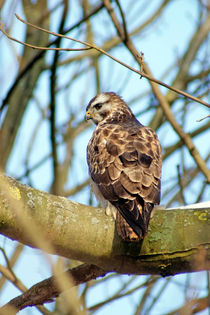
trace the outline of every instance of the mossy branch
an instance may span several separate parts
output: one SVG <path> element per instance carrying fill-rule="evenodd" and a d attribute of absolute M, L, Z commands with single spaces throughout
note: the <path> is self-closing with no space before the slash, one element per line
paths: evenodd
<path fill-rule="evenodd" d="M 24 185 L 11 178 L 0 175 L 0 233 L 10 238 L 29 246 L 36 247 L 48 252 L 87 263 L 97 265 L 105 270 L 131 274 L 154 274 L 171 275 L 179 273 L 210 269 L 210 235 L 209 230 L 210 208 L 202 209 L 193 208 L 189 209 L 157 210 L 150 222 L 148 234 L 141 243 L 127 243 L 122 241 L 116 233 L 114 220 L 106 216 L 103 209 L 95 208 L 70 201 L 65 198 L 49 194 Z"/>

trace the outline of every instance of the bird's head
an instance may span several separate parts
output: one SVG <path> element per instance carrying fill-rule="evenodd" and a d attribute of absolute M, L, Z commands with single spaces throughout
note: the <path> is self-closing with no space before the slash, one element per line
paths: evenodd
<path fill-rule="evenodd" d="M 97 124 L 108 118 L 116 120 L 116 119 L 120 119 L 121 116 L 126 114 L 127 117 L 128 113 L 130 115 L 128 116 L 133 115 L 131 111 L 127 105 L 122 99 L 122 98 L 113 92 L 104 92 L 106 93 L 101 93 L 97 95 L 92 99 L 90 101 L 86 109 L 86 118 L 87 120 L 92 119 L 95 124 Z"/>

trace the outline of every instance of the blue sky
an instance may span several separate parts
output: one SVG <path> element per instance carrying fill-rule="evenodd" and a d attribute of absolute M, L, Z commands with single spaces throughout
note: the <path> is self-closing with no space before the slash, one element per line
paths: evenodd
<path fill-rule="evenodd" d="M 149 65 L 155 77 L 160 80 L 166 70 L 173 66 L 174 60 L 178 60 L 187 47 L 189 39 L 194 32 L 195 24 L 191 21 L 196 21 L 198 17 L 198 10 L 197 1 L 191 1 L 177 0 L 170 3 L 162 15 L 161 20 L 155 23 L 151 27 L 146 29 L 142 35 L 134 38 L 137 48 L 144 52 L 145 60 Z M 46 108 L 49 101 L 48 86 L 49 73 L 45 70 L 37 85 L 34 99 L 30 103 L 24 117 L 7 170 L 8 174 L 17 177 L 24 173 L 25 165 L 25 157 L 30 145 L 32 133 L 38 125 L 38 129 L 29 159 L 29 166 L 33 166 L 38 161 L 49 154 L 50 150 L 48 120 L 43 121 L 39 126 L 40 113 L 37 109 L 37 101 L 41 108 Z M 126 69 L 104 57 L 98 62 L 103 63 L 103 72 L 100 73 L 102 90 L 113 90 L 120 93 L 128 103 L 136 95 L 149 90 L 149 83 L 144 79 L 140 79 L 136 73 L 129 74 Z M 93 71 L 89 71 L 86 76 L 81 76 L 79 83 L 76 81 L 71 89 L 65 93 L 59 93 L 56 100 L 58 110 L 57 121 L 58 125 L 66 124 L 70 110 L 75 112 L 79 111 L 78 119 L 83 119 L 87 103 L 94 95 L 95 91 L 93 86 L 94 76 Z M 48 266 L 45 259 L 39 251 L 25 248 L 23 254 L 15 267 L 15 271 L 28 287 L 50 275 Z M 0 54 L 0 66 L 2 70 L 0 75 L 1 89 L 0 100 L 4 98 L 15 77 L 18 65 L 14 58 L 14 53 L 20 53 L 23 48 L 18 44 L 10 42 L 0 34 L 1 49 Z M 94 127 L 92 126 L 78 137 L 74 150 L 76 158 L 74 160 L 74 168 L 69 176 L 68 187 L 75 185 L 75 178 L 79 184 L 88 177 L 86 161 L 86 146 L 91 135 Z M 167 294 L 158 301 L 155 310 L 151 310 L 151 315 L 161 314 L 164 305 L 164 313 L 182 305 L 184 296 L 180 293 L 180 287 L 187 277 L 180 275 L 174 278 L 174 282 L 167 287 Z M 12 19 L 13 23 L 11 35 L 22 40 L 25 26 L 14 18 L 14 13 L 18 13 L 23 18 L 23 11 L 18 1 L 13 1 L 18 5 L 11 10 L 12 1 L 8 1 L 1 14 L 1 18 L 6 27 Z M 135 5 L 136 11 L 130 9 L 128 2 L 121 1 L 129 20 L 128 28 L 132 30 L 137 22 L 136 17 L 139 10 L 142 23 L 154 11 L 161 1 L 157 0 L 146 6 L 146 1 Z M 126 299 L 113 303 L 99 311 L 98 315 L 121 314 L 132 314 L 133 308 L 137 304 L 142 293 L 140 292 L 130 299 Z M 51 161 L 49 160 L 41 167 L 31 174 L 34 187 L 48 191 L 52 178 L 52 170 Z M 207 115 L 208 111 L 203 105 L 192 103 L 189 107 L 191 112 L 185 126 L 185 131 L 191 131 L 198 127 L 196 120 Z M 99 45 L 101 38 L 109 38 L 110 32 L 115 33 L 108 19 L 103 11 L 100 15 L 101 23 L 95 31 L 96 36 L 95 40 Z M 166 189 L 168 179 L 176 175 L 176 165 L 179 157 L 176 152 L 172 157 L 165 162 L 163 172 L 163 189 Z M 114 280 L 108 284 L 108 288 L 101 286 L 89 293 L 89 306 L 93 301 L 101 300 L 107 292 L 116 291 L 119 284 Z M 159 128 L 158 135 L 162 142 L 163 147 L 176 141 L 177 137 L 172 128 L 168 125 L 163 128 Z M 207 287 L 205 273 L 195 273 L 191 278 L 196 294 L 205 294 L 201 289 Z M 122 49 L 114 49 L 110 53 L 130 65 L 135 66 L 133 59 L 127 51 Z M 59 68 L 58 75 L 58 86 L 62 86 L 64 82 L 68 82 L 72 70 L 70 66 Z M 11 284 L 7 284 L 0 300 L 1 305 L 19 293 Z M 78 7 L 78 2 L 72 1 L 68 26 L 74 24 L 80 17 L 80 11 Z M 87 203 L 89 198 L 89 187 L 71 199 L 83 203 Z M 147 97 L 142 97 L 142 100 L 135 103 L 132 108 L 135 114 L 143 110 L 147 103 Z M 199 137 L 194 141 L 199 147 L 202 156 L 206 156 L 209 147 L 199 145 L 204 141 L 203 137 Z M 8 254 L 13 248 L 13 241 L 1 239 L 2 244 L 7 250 Z M 196 183 L 192 183 L 191 191 L 186 197 L 189 203 L 194 203 L 194 196 L 192 192 L 196 189 Z M 142 114 L 140 119 L 143 124 L 149 124 L 151 117 L 151 112 Z M 162 80 L 168 84 L 175 74 L 176 70 L 168 72 Z M 61 12 L 56 12 L 51 20 L 51 30 L 57 30 L 57 21 L 56 16 Z M 37 310 L 25 310 L 20 314 L 38 314 Z M 186 151 L 186 163 L 192 164 L 192 159 Z M 73 33 L 69 35 L 83 39 L 83 34 Z M 173 110 L 179 112 L 180 105 L 178 100 Z M 62 159 L 64 150 L 63 146 L 60 146 L 60 158 Z M 204 200 L 208 200 L 210 195 L 209 190 L 204 196 Z M 50 53 L 46 59 L 50 62 L 51 57 Z M 2 80 L 7 72 L 7 80 Z M 161 88 L 164 94 L 167 92 L 165 88 Z M 144 277 L 140 277 L 137 281 L 143 281 Z M 70 45 L 67 41 L 63 45 Z M 4 263 L 0 256 L 0 263 Z M 62 58 L 67 58 L 65 53 Z M 77 62 L 74 67 L 79 67 Z M 177 119 L 182 119 L 177 114 Z M 120 281 L 129 277 L 125 276 Z M 54 4 L 53 0 L 50 5 Z"/>

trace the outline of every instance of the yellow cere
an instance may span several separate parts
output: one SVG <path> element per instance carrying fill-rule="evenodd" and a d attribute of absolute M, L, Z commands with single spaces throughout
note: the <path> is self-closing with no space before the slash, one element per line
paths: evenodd
<path fill-rule="evenodd" d="M 86 112 L 86 116 L 90 116 L 92 119 L 94 116 L 94 114 L 88 111 Z"/>

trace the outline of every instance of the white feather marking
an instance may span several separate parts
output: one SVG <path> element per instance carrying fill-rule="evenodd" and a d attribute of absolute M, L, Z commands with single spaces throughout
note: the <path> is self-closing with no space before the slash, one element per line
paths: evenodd
<path fill-rule="evenodd" d="M 92 104 L 94 106 L 95 104 L 102 103 L 106 103 L 110 98 L 110 96 L 104 93 L 102 93 L 98 95 Z"/>
<path fill-rule="evenodd" d="M 105 144 L 106 146 L 107 140 L 105 137 L 102 142 L 102 144 Z"/>

